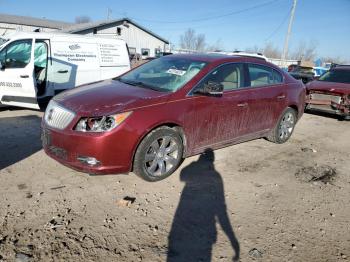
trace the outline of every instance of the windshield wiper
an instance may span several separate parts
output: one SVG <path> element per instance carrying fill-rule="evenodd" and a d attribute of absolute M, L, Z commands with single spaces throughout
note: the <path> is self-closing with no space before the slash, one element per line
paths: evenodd
<path fill-rule="evenodd" d="M 134 86 L 137 86 L 150 89 L 157 91 L 160 91 L 159 88 L 156 87 L 148 84 L 144 84 L 146 83 L 140 81 L 136 81 L 128 80 L 120 78 L 115 79 L 121 82 Z"/>

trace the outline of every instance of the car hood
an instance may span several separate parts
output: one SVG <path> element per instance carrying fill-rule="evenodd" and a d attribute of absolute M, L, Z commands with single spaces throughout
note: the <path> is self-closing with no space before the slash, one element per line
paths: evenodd
<path fill-rule="evenodd" d="M 115 80 L 106 80 L 103 81 L 71 89 L 61 93 L 54 97 L 54 100 L 66 108 L 82 116 L 98 116 L 112 114 L 124 111 L 132 110 L 139 107 L 149 106 L 157 103 L 166 102 L 169 97 L 169 93 L 165 93 L 136 86 L 125 84 Z"/>
<path fill-rule="evenodd" d="M 350 84 L 342 83 L 331 82 L 321 81 L 313 81 L 306 85 L 307 90 L 310 91 L 310 90 L 315 91 L 325 92 L 329 93 L 346 94 L 350 94 Z"/>

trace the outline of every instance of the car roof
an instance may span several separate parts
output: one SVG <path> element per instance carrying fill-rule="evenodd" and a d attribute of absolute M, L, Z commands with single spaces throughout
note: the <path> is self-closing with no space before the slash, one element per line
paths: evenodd
<path fill-rule="evenodd" d="M 262 58 L 250 56 L 236 55 L 229 55 L 217 53 L 195 53 L 193 54 L 174 54 L 170 56 L 173 57 L 184 58 L 191 59 L 206 62 L 212 63 L 213 62 L 225 62 L 229 61 L 236 62 L 240 61 L 245 60 L 252 62 L 261 62 L 266 63 L 266 60 Z"/>

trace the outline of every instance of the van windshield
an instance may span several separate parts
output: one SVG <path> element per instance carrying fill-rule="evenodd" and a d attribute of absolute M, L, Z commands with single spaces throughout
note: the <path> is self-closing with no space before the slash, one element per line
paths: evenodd
<path fill-rule="evenodd" d="M 174 92 L 191 80 L 195 76 L 205 67 L 207 63 L 202 61 L 194 60 L 186 58 L 166 56 L 151 61 L 127 73 L 121 77 L 115 78 L 115 80 L 132 85 L 138 86 L 164 92 Z"/>
<path fill-rule="evenodd" d="M 8 39 L 2 38 L 0 36 L 0 47 L 5 43 L 9 40 Z"/>

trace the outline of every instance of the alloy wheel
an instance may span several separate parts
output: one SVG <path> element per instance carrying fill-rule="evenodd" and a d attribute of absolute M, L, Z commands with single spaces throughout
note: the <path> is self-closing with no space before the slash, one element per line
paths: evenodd
<path fill-rule="evenodd" d="M 156 177 L 164 175 L 166 173 L 179 163 L 180 157 L 179 150 L 179 146 L 174 138 L 170 136 L 162 136 L 151 143 L 144 157 L 144 162 L 145 168 L 150 175 Z"/>
<path fill-rule="evenodd" d="M 280 123 L 278 134 L 279 138 L 282 140 L 287 140 L 291 135 L 293 131 L 295 123 L 295 118 L 292 112 L 287 112 L 283 117 Z"/>

